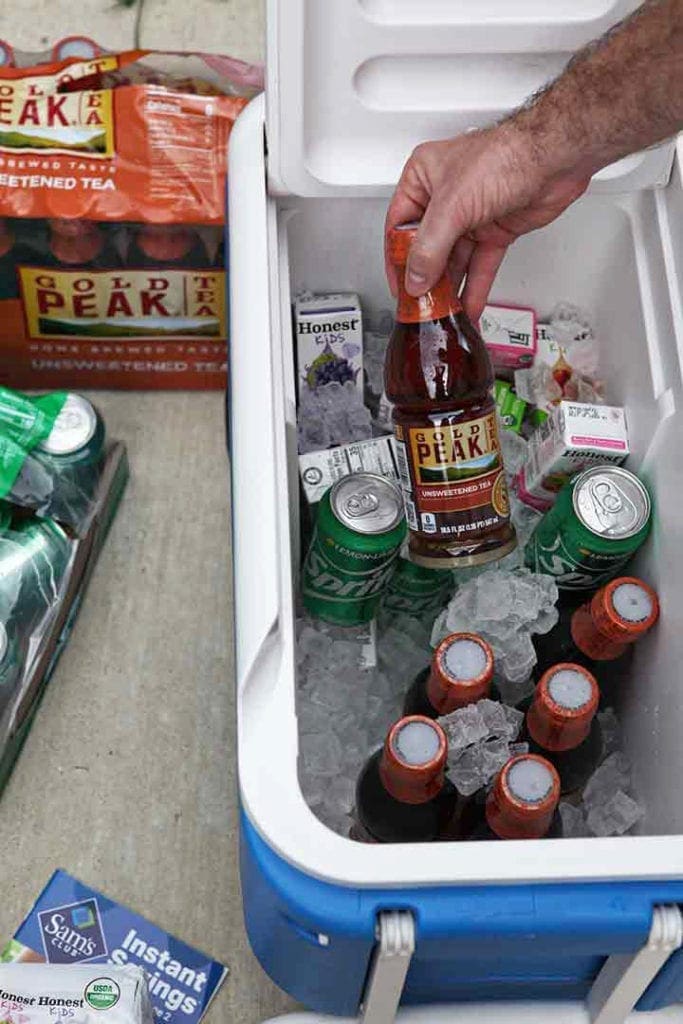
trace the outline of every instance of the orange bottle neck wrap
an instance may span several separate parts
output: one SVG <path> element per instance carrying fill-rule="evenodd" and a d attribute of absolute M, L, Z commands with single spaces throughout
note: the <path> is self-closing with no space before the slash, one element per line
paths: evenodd
<path fill-rule="evenodd" d="M 403 278 L 405 267 L 399 267 L 399 290 L 396 320 L 400 323 L 417 323 L 437 320 L 462 311 L 462 306 L 455 294 L 448 276 L 444 275 L 427 293 L 418 297 L 411 296 L 406 291 Z"/>
<path fill-rule="evenodd" d="M 379 763 L 379 773 L 382 784 L 389 794 L 397 800 L 407 804 L 420 804 L 428 802 L 437 796 L 444 785 L 447 754 L 447 740 L 442 728 L 435 722 L 423 716 L 408 716 L 393 724 L 385 741 Z M 418 764 L 409 764 L 398 755 L 395 745 L 396 739 L 401 729 L 410 723 L 421 723 L 438 733 L 438 749 L 428 761 Z"/>
<path fill-rule="evenodd" d="M 594 600 L 581 606 L 573 613 L 571 621 L 571 633 L 572 639 L 577 648 L 587 657 L 596 661 L 610 661 L 619 658 L 627 649 L 629 643 L 616 640 L 606 632 L 602 632 L 600 618 L 594 614 Z"/>
<path fill-rule="evenodd" d="M 551 763 L 537 754 L 526 754 L 513 757 L 506 763 L 497 775 L 485 805 L 485 816 L 489 826 L 501 839 L 523 839 L 542 838 L 549 830 L 559 801 L 561 785 L 559 775 Z M 525 800 L 511 786 L 512 774 L 525 765 L 541 769 L 548 784 L 546 793 L 529 794 Z"/>
<path fill-rule="evenodd" d="M 495 785 L 487 798 L 485 810 L 486 821 L 493 832 L 502 839 L 531 839 L 544 837 L 550 829 L 556 806 L 540 809 L 518 808 L 506 798 Z"/>

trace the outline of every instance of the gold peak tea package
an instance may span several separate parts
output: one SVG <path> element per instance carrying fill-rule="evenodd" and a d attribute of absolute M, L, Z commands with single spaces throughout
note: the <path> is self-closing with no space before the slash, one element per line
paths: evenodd
<path fill-rule="evenodd" d="M 222 57 L 134 52 L 119 54 L 99 53 L 26 67 L 0 66 L 0 382 L 21 387 L 224 387 L 226 367 L 226 263 L 224 235 L 227 149 L 230 132 L 237 115 L 260 85 L 260 69 Z"/>

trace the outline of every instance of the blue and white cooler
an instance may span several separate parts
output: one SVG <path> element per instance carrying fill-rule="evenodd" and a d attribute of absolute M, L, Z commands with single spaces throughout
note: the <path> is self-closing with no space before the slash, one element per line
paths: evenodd
<path fill-rule="evenodd" d="M 501 269 L 492 298 L 547 310 L 564 297 L 585 307 L 597 328 L 604 374 L 628 412 L 632 449 L 628 465 L 645 478 L 656 500 L 655 530 L 633 567 L 657 588 L 663 609 L 658 627 L 639 646 L 619 712 L 645 813 L 636 836 L 520 842 L 363 845 L 326 829 L 305 803 L 298 780 L 295 694 L 294 605 L 299 559 L 299 514 L 291 300 L 297 290 L 357 292 L 370 316 L 391 305 L 383 269 L 382 232 L 387 200 L 413 145 L 488 123 L 513 107 L 561 69 L 571 53 L 639 5 L 631 0 L 269 0 L 267 91 L 246 109 L 231 136 L 229 213 L 231 242 L 231 408 L 242 885 L 246 926 L 254 952 L 270 977 L 308 1009 L 380 1024 L 399 1013 L 418 1024 L 479 1021 L 617 1024 L 634 1008 L 683 1022 L 682 918 L 683 876 L 683 402 L 681 362 L 683 351 L 683 149 L 671 143 L 621 161 L 598 175 L 588 194 L 551 226 L 516 242 Z"/>

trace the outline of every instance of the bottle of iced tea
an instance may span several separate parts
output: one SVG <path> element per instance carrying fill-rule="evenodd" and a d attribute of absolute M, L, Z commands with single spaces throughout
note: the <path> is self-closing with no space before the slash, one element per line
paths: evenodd
<path fill-rule="evenodd" d="M 396 321 L 389 343 L 385 368 L 385 391 L 394 406 L 394 420 L 399 466 L 410 533 L 409 554 L 415 563 L 435 568 L 472 566 L 498 559 L 515 548 L 516 536 L 512 526 L 492 389 L 494 377 L 484 342 L 464 312 L 447 273 L 424 295 L 414 299 L 404 288 L 405 262 L 418 225 L 410 224 L 395 228 L 389 234 L 389 257 L 397 268 L 399 295 Z"/>

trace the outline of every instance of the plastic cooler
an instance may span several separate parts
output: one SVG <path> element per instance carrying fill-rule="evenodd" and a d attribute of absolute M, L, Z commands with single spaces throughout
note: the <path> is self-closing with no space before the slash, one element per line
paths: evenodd
<path fill-rule="evenodd" d="M 256 956 L 276 983 L 313 1011 L 390 1021 L 398 1004 L 447 1004 L 447 1008 L 402 1010 L 414 1024 L 438 1024 L 440 1018 L 536 1021 L 620 1020 L 634 1007 L 651 1011 L 683 999 L 683 960 L 679 903 L 683 903 L 683 690 L 683 607 L 679 599 L 683 570 L 682 350 L 683 194 L 679 161 L 671 144 L 622 161 L 599 175 L 589 194 L 550 227 L 520 240 L 510 251 L 495 286 L 494 299 L 532 305 L 544 314 L 563 297 L 588 309 L 601 340 L 604 375 L 628 411 L 633 453 L 628 464 L 646 479 L 656 499 L 655 531 L 634 566 L 659 590 L 663 610 L 657 630 L 639 645 L 632 680 L 619 711 L 647 813 L 636 836 L 604 839 L 376 846 L 355 843 L 328 830 L 304 803 L 298 782 L 293 621 L 299 559 L 295 386 L 290 308 L 296 289 L 357 291 L 370 315 L 391 304 L 382 266 L 382 228 L 387 198 L 413 145 L 493 120 L 561 68 L 569 53 L 638 5 L 624 0 L 469 0 L 271 0 L 268 12 L 268 90 L 248 107 L 232 133 L 230 159 L 231 308 L 231 405 L 242 889 L 247 930 Z M 683 1020 L 683 1011 L 673 1007 L 664 1014 Z"/>

